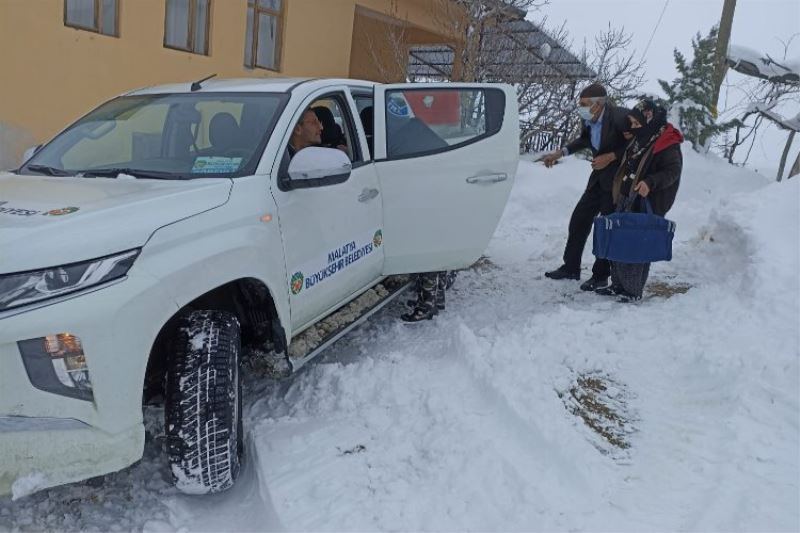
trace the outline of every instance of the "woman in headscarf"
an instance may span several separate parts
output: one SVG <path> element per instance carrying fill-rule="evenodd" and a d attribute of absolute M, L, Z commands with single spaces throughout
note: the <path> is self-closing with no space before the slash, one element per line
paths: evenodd
<path fill-rule="evenodd" d="M 631 139 L 614 180 L 612 192 L 615 203 L 620 211 L 629 210 L 636 212 L 645 212 L 644 198 L 649 200 L 653 213 L 664 216 L 673 205 L 679 186 L 682 169 L 682 154 L 680 148 L 683 136 L 674 126 L 667 121 L 666 110 L 652 101 L 647 99 L 639 102 L 629 113 Z M 596 290 L 598 294 L 620 296 L 620 301 L 625 302 L 640 300 L 649 272 L 650 263 L 628 263 L 612 262 L 611 286 Z"/>

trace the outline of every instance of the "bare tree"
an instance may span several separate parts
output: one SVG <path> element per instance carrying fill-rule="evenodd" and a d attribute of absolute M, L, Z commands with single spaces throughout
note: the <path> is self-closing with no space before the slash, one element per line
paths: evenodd
<path fill-rule="evenodd" d="M 596 72 L 596 81 L 603 84 L 608 92 L 610 97 L 618 102 L 622 102 L 637 97 L 641 94 L 641 87 L 644 81 L 646 66 L 643 59 L 636 59 L 636 50 L 631 50 L 632 34 L 627 33 L 624 28 L 614 28 L 609 24 L 606 30 L 595 37 L 593 47 L 587 48 L 585 44 L 581 54 L 581 60 Z"/>
<path fill-rule="evenodd" d="M 761 128 L 766 124 L 770 123 L 769 116 L 762 113 L 762 110 L 768 110 L 788 104 L 800 104 L 800 86 L 788 84 L 774 83 L 763 80 L 752 82 L 738 83 L 733 89 L 742 96 L 742 103 L 724 110 L 721 115 L 738 118 L 738 122 L 732 133 L 723 138 L 721 142 L 716 147 L 731 164 L 746 164 Z M 747 148 L 742 160 L 736 160 L 739 147 Z M 726 92 L 733 87 L 726 85 Z"/>
<path fill-rule="evenodd" d="M 441 52 L 447 58 L 428 63 L 435 67 L 451 61 L 453 67 L 448 71 L 429 70 L 429 75 L 415 81 L 507 82 L 517 87 L 522 134 L 520 147 L 525 151 L 541 151 L 558 145 L 580 125 L 574 113 L 579 81 L 591 79 L 604 84 L 613 100 L 623 101 L 635 95 L 644 78 L 644 63 L 629 49 L 633 38 L 623 29 L 609 28 L 595 38 L 591 46 L 585 44 L 577 58 L 568 52 L 572 45 L 565 26 L 547 28 L 547 19 L 543 18 L 532 26 L 524 20 L 529 10 L 541 8 L 548 0 L 431 0 L 431 21 L 440 29 L 439 34 L 453 37 L 449 53 Z M 386 38 L 396 53 L 389 58 L 379 48 L 379 43 L 371 43 L 372 57 L 382 72 L 396 72 L 399 64 L 405 69 L 409 53 L 416 53 L 408 41 L 404 25 L 394 25 Z M 541 32 L 540 38 L 532 38 L 530 34 Z M 565 56 L 571 58 L 571 62 L 563 62 Z M 395 9 L 402 7 L 395 1 Z"/>
<path fill-rule="evenodd" d="M 515 58 L 526 52 L 524 43 L 505 25 L 510 22 L 524 19 L 528 9 L 536 8 L 545 4 L 550 0 L 430 0 L 428 4 L 430 21 L 438 28 L 437 34 L 451 40 L 441 46 L 450 50 L 449 58 L 452 62 L 451 68 L 429 78 L 453 81 L 473 82 L 482 81 L 506 81 L 508 69 L 497 69 L 498 59 L 502 64 L 512 65 Z M 373 32 L 364 31 L 363 36 L 373 63 L 384 81 L 397 78 L 397 72 L 405 73 L 411 48 L 409 28 L 402 13 L 402 2 L 391 0 L 390 16 L 382 18 L 383 30 L 379 35 Z M 503 57 L 497 58 L 499 52 Z"/>
<path fill-rule="evenodd" d="M 469 82 L 492 81 L 510 81 L 515 77 L 514 67 L 520 63 L 520 58 L 531 53 L 524 38 L 515 34 L 513 22 L 524 19 L 529 9 L 540 8 L 549 0 L 452 0 L 446 9 L 438 11 L 440 26 L 447 28 L 448 33 L 459 37 L 459 43 L 456 47 L 452 80 Z"/>
<path fill-rule="evenodd" d="M 551 68 L 538 77 L 520 85 L 519 98 L 522 134 L 522 148 L 527 151 L 538 151 L 549 150 L 562 144 L 566 137 L 578 130 L 581 122 L 574 113 L 578 92 L 578 79 L 570 73 Z M 585 42 L 579 56 L 581 62 L 594 72 L 593 80 L 604 85 L 613 101 L 620 103 L 639 95 L 645 72 L 644 61 L 636 58 L 636 52 L 629 49 L 633 37 L 622 29 L 611 28 L 610 24 L 607 30 L 596 36 L 591 47 Z M 547 33 L 561 46 L 568 49 L 571 45 L 568 32 L 563 26 L 547 29 Z M 547 28 L 546 18 L 537 24 L 543 28 Z"/>
<path fill-rule="evenodd" d="M 800 107 L 800 84 L 790 82 L 772 81 L 754 78 L 749 78 L 735 83 L 727 82 L 724 86 L 723 112 L 719 113 L 721 117 L 738 119 L 738 125 L 715 148 L 721 151 L 730 164 L 743 165 L 747 163 L 760 131 L 766 125 L 773 124 L 780 128 L 790 131 L 779 165 L 778 181 L 782 175 L 789 149 L 794 138 L 792 131 L 776 113 L 776 109 L 787 109 L 790 115 L 796 114 Z M 799 35 L 795 34 L 787 41 L 781 41 L 784 48 L 783 59 L 787 57 L 792 41 Z M 747 150 L 743 156 L 739 155 L 739 147 Z M 728 101 L 739 102 L 735 105 L 727 106 Z"/>
<path fill-rule="evenodd" d="M 567 72 L 553 67 L 543 66 L 535 77 L 529 77 L 517 85 L 521 133 L 521 147 L 523 151 L 536 152 L 548 150 L 560 145 L 565 137 L 571 133 L 575 126 L 574 111 L 577 92 L 576 79 Z M 569 35 L 564 25 L 545 30 L 556 43 L 565 48 L 569 47 Z M 546 28 L 546 18 L 539 23 L 540 28 Z"/>
<path fill-rule="evenodd" d="M 381 31 L 377 32 L 368 27 L 360 27 L 361 36 L 366 45 L 366 50 L 370 57 L 372 66 L 376 69 L 376 81 L 384 83 L 401 81 L 406 75 L 406 69 L 408 62 L 409 47 L 408 26 L 401 14 L 399 7 L 399 0 L 391 0 L 389 12 L 390 16 L 379 21 Z"/>

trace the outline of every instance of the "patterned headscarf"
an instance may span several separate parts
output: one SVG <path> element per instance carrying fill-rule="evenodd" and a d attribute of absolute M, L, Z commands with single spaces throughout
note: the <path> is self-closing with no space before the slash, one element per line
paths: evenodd
<path fill-rule="evenodd" d="M 627 160 L 627 170 L 629 174 L 635 173 L 640 158 L 652 145 L 664 131 L 667 125 L 666 110 L 651 100 L 647 99 L 643 99 L 630 111 L 629 116 L 635 118 L 642 126 L 639 128 L 632 128 L 628 131 L 635 137 L 626 150 Z M 652 113 L 652 117 L 649 121 L 644 113 L 648 111 Z"/>

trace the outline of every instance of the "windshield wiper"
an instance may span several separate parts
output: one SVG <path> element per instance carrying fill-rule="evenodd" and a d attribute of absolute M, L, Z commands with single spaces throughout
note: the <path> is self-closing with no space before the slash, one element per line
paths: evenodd
<path fill-rule="evenodd" d="M 182 175 L 177 175 L 172 173 L 160 171 L 133 169 L 131 168 L 102 168 L 98 169 L 89 169 L 76 172 L 76 175 L 88 177 L 108 177 L 115 178 L 122 174 L 126 174 L 137 178 L 150 179 L 183 179 Z"/>
<path fill-rule="evenodd" d="M 32 164 L 25 167 L 25 169 L 34 172 L 36 172 L 52 176 L 68 176 L 72 175 L 72 173 L 63 169 L 53 167 L 49 166 L 36 164 Z"/>

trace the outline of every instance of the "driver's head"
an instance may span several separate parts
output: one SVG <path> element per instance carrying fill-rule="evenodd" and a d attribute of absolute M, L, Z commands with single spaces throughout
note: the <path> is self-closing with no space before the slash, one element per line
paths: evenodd
<path fill-rule="evenodd" d="M 291 143 L 294 148 L 298 150 L 309 146 L 321 144 L 321 134 L 323 127 L 316 114 L 313 110 L 307 109 L 303 114 L 300 120 L 293 129 L 291 139 Z"/>

